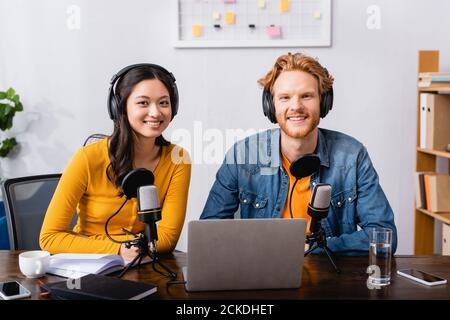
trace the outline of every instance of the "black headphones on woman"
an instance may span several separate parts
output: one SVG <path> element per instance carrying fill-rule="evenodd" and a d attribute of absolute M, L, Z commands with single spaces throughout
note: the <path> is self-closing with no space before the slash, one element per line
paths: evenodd
<path fill-rule="evenodd" d="M 122 69 L 111 78 L 107 104 L 108 106 L 108 111 L 110 119 L 114 121 L 118 119 L 120 112 L 120 98 L 116 95 L 115 90 L 116 83 L 127 73 L 132 70 L 136 68 L 143 67 L 149 67 L 161 71 L 165 75 L 166 75 L 171 86 L 173 92 L 173 96 L 169 94 L 170 98 L 172 113 L 172 120 L 178 112 L 178 90 L 176 84 L 176 80 L 172 73 L 160 66 L 155 64 L 145 63 L 140 63 L 128 66 Z"/>
<path fill-rule="evenodd" d="M 275 112 L 275 108 L 272 95 L 269 89 L 264 88 L 262 96 L 262 104 L 264 115 L 273 123 L 277 123 Z M 320 118 L 324 118 L 333 107 L 333 86 L 327 91 L 322 94 L 320 100 Z M 329 74 L 326 68 L 323 69 L 328 77 Z"/>

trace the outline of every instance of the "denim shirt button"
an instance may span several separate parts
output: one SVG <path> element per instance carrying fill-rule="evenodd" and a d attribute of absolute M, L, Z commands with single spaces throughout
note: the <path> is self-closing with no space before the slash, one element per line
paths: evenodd
<path fill-rule="evenodd" d="M 313 182 L 312 185 L 315 186 L 316 186 L 316 182 Z"/>
<path fill-rule="evenodd" d="M 338 202 L 337 205 L 339 208 L 341 206 L 341 202 Z"/>
<path fill-rule="evenodd" d="M 244 199 L 243 202 L 246 203 L 248 202 L 247 199 Z"/>
<path fill-rule="evenodd" d="M 260 206 L 258 202 L 255 206 L 257 208 Z"/>
<path fill-rule="evenodd" d="M 352 198 L 348 198 L 348 201 L 351 202 L 352 200 Z"/>

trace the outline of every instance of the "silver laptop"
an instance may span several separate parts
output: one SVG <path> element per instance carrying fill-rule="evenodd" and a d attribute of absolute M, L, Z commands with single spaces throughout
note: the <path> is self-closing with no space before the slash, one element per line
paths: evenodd
<path fill-rule="evenodd" d="M 251 289 L 294 288 L 300 288 L 303 264 L 306 223 L 306 219 L 238 219 L 234 220 L 206 220 L 190 221 L 188 225 L 188 240 L 187 267 L 182 268 L 187 291 L 240 290 Z"/>

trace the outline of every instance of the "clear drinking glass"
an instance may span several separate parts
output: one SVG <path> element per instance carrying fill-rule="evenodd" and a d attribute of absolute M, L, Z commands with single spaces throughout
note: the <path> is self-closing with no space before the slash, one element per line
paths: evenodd
<path fill-rule="evenodd" d="M 392 244 L 392 230 L 385 228 L 369 228 L 369 265 L 372 271 L 369 277 L 369 282 L 376 286 L 384 286 L 390 284 L 391 268 Z"/>

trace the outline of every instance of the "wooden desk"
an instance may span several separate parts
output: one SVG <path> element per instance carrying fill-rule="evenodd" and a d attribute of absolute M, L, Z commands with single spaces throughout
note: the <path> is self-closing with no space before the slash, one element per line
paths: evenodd
<path fill-rule="evenodd" d="M 360 300 L 377 299 L 403 299 L 407 300 L 416 299 L 445 299 L 450 300 L 450 284 L 431 287 L 417 283 L 396 274 L 397 269 L 408 268 L 416 268 L 450 280 L 450 256 L 397 256 L 392 260 L 391 285 L 379 290 L 367 288 L 366 283 L 367 278 L 366 269 L 368 265 L 368 257 L 339 257 L 337 261 L 342 271 L 340 275 L 336 274 L 325 256 L 311 255 L 305 258 L 301 289 L 294 289 L 242 291 L 198 292 L 192 293 L 186 292 L 183 285 L 173 285 L 168 288 L 166 286 L 166 280 L 152 270 L 151 265 L 143 265 L 139 270 L 135 268 L 131 270 L 125 275 L 124 279 L 158 284 L 158 293 L 150 297 L 154 299 L 190 299 L 194 300 L 199 299 L 207 300 L 214 299 L 244 299 L 259 300 L 270 299 L 274 300 L 283 299 L 356 299 Z M 28 279 L 20 273 L 18 262 L 18 256 L 21 251 L 0 251 L 0 281 L 11 280 L 17 280 L 32 292 L 32 299 L 46 299 L 39 296 L 40 289 L 37 279 Z M 186 253 L 176 252 L 175 253 L 161 256 L 161 260 L 173 270 L 179 274 L 179 279 L 182 279 L 181 268 L 186 265 Z M 59 281 L 63 279 L 55 276 L 47 276 L 39 279 L 44 282 L 51 282 Z"/>

